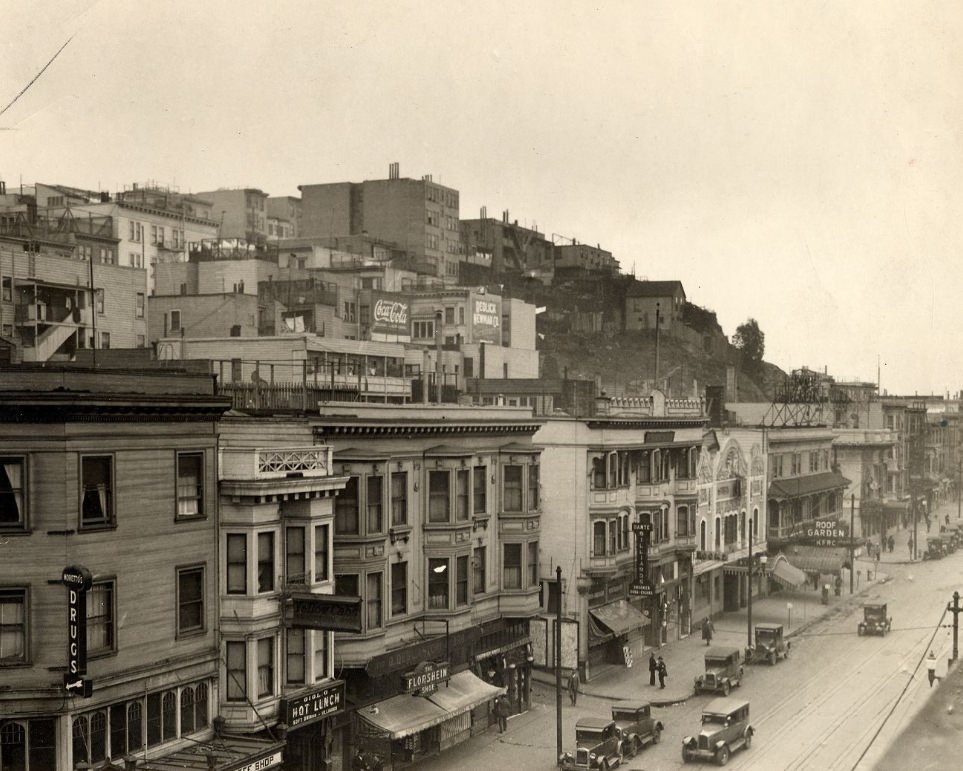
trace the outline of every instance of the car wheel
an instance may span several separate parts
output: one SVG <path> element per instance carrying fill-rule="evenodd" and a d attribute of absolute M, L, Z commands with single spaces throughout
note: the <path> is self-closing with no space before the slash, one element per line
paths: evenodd
<path fill-rule="evenodd" d="M 768 662 L 770 666 L 775 665 L 776 661 L 776 653 L 771 651 L 768 655 Z"/>
<path fill-rule="evenodd" d="M 744 745 L 747 750 L 751 747 L 752 739 L 752 733 L 747 731 L 744 737 Z"/>
<path fill-rule="evenodd" d="M 723 746 L 717 753 L 716 757 L 718 765 L 723 766 L 727 764 L 730 758 L 730 752 L 728 746 Z"/>
<path fill-rule="evenodd" d="M 606 759 L 602 759 L 599 766 L 600 771 L 608 771 L 609 768 L 608 763 Z"/>
<path fill-rule="evenodd" d="M 637 736 L 632 743 L 632 750 L 633 756 L 638 754 L 642 750 L 643 746 L 642 740 Z"/>
<path fill-rule="evenodd" d="M 859 626 L 858 629 L 858 636 L 863 636 L 864 632 L 864 630 L 862 626 Z"/>
<path fill-rule="evenodd" d="M 723 685 L 722 691 L 724 696 L 729 696 L 731 688 L 730 684 L 727 680 Z"/>
<path fill-rule="evenodd" d="M 691 761 L 691 755 L 689 751 L 686 747 L 683 747 L 682 752 L 682 758 L 684 763 L 687 763 Z"/>
<path fill-rule="evenodd" d="M 653 732 L 653 736 L 652 740 L 653 744 L 659 744 L 661 740 L 661 729 L 655 728 Z"/>

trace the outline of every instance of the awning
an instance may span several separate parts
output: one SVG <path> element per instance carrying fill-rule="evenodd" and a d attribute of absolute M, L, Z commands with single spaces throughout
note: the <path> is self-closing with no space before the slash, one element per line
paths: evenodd
<path fill-rule="evenodd" d="M 909 508 L 909 501 L 898 501 L 894 500 L 888 501 L 884 500 L 883 505 L 884 510 L 891 512 L 906 512 Z"/>
<path fill-rule="evenodd" d="M 439 724 L 451 717 L 451 713 L 423 696 L 399 695 L 357 710 L 357 714 L 367 723 L 393 739 L 400 739 Z"/>
<path fill-rule="evenodd" d="M 618 600 L 606 605 L 589 610 L 590 615 L 616 635 L 624 634 L 632 630 L 647 627 L 648 621 L 642 613 L 625 600 Z"/>
<path fill-rule="evenodd" d="M 806 545 L 796 545 L 789 548 L 784 555 L 794 567 L 806 572 L 815 573 L 837 573 L 849 559 L 849 550 L 845 548 L 810 546 Z"/>
<path fill-rule="evenodd" d="M 430 701 L 450 713 L 457 714 L 473 708 L 506 692 L 505 688 L 492 685 L 479 678 L 470 671 L 464 671 L 450 677 L 447 686 L 439 685 L 438 689 L 428 697 Z"/>
<path fill-rule="evenodd" d="M 804 476 L 774 480 L 769 485 L 768 494 L 770 498 L 785 500 L 821 492 L 845 488 L 851 484 L 850 480 L 835 472 L 822 472 Z"/>
<path fill-rule="evenodd" d="M 803 585 L 807 582 L 807 577 L 804 572 L 791 564 L 783 555 L 779 555 L 774 562 L 769 574 L 771 578 L 786 588 L 791 589 L 797 588 Z"/>
<path fill-rule="evenodd" d="M 148 759 L 137 766 L 144 771 L 207 771 L 212 768 L 218 771 L 238 771 L 242 769 L 256 768 L 265 770 L 280 767 L 285 744 L 242 736 L 225 734 L 205 742 L 195 742 L 190 746 L 161 757 Z M 213 767 L 209 762 L 209 758 L 213 759 Z"/>
<path fill-rule="evenodd" d="M 711 560 L 702 560 L 694 563 L 693 566 L 693 576 L 697 577 L 705 573 L 723 566 L 727 563 L 723 561 Z"/>

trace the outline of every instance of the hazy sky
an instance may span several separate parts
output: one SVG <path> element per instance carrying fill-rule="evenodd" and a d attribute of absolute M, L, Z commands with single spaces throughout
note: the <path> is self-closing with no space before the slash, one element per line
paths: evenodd
<path fill-rule="evenodd" d="M 460 191 L 463 218 L 509 209 L 514 220 L 609 249 L 638 277 L 683 280 L 690 301 L 715 309 L 727 334 L 752 315 L 766 333 L 766 358 L 785 368 L 826 365 L 836 377 L 874 379 L 880 355 L 883 387 L 893 393 L 963 388 L 963 264 L 963 7 L 957 2 L 638 2 L 317 2 L 290 3 L 4 0 L 0 49 L 0 110 L 73 34 L 73 40 L 43 76 L 0 119 L 0 156 L 0 176 L 10 186 L 38 181 L 112 190 L 148 179 L 186 191 L 252 185 L 275 195 L 294 195 L 301 183 L 385 178 L 390 161 L 399 161 L 403 177 L 427 175 Z"/>

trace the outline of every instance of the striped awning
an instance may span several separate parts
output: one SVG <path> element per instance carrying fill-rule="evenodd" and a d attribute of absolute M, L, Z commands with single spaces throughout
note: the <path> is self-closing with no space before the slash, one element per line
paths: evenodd
<path fill-rule="evenodd" d="M 778 583 L 789 589 L 794 589 L 804 585 L 807 581 L 807 576 L 803 571 L 794 566 L 786 559 L 784 555 L 778 555 L 772 565 L 769 576 Z"/>

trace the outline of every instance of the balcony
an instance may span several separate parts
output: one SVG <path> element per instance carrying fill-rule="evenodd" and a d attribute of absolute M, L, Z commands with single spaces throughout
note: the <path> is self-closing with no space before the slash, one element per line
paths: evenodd
<path fill-rule="evenodd" d="M 222 448 L 220 457 L 221 479 L 225 481 L 244 481 L 295 478 L 325 477 L 331 475 L 332 461 L 332 448 L 328 446 L 310 446 L 312 447 L 270 449 L 264 448 Z"/>

